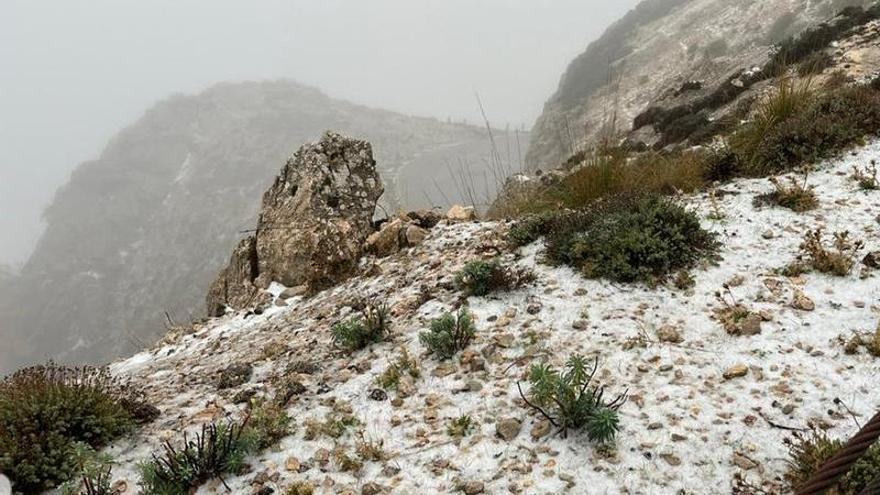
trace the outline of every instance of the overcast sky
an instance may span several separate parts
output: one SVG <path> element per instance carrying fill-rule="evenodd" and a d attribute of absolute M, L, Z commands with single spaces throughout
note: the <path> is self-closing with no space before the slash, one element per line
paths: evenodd
<path fill-rule="evenodd" d="M 531 126 L 569 61 L 610 24 L 638 2 L 634 0 L 74 0 L 0 0 L 0 262 L 21 262 L 27 257 L 41 230 L 40 213 L 77 164 L 98 155 L 109 138 L 156 101 L 174 92 L 196 92 L 219 81 L 288 78 L 319 87 L 334 97 L 411 114 L 479 121 L 474 92 L 480 93 L 493 124 Z"/>

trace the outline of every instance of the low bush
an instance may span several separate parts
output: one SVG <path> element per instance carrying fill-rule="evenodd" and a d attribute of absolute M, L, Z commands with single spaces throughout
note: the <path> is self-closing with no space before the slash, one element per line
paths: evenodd
<path fill-rule="evenodd" d="M 323 436 L 337 439 L 343 436 L 352 428 L 360 425 L 360 421 L 356 417 L 349 413 L 337 411 L 333 411 L 325 416 L 323 420 L 312 418 L 306 420 L 304 438 L 307 440 L 313 440 Z"/>
<path fill-rule="evenodd" d="M 804 260 L 802 262 L 817 271 L 838 276 L 848 275 L 857 262 L 857 255 L 864 245 L 861 240 L 855 241 L 850 238 L 849 232 L 834 232 L 832 244 L 829 248 L 823 240 L 822 229 L 816 229 L 807 232 L 800 246 Z"/>
<path fill-rule="evenodd" d="M 420 340 L 430 353 L 441 359 L 451 359 L 455 354 L 468 346 L 475 335 L 475 329 L 472 317 L 466 309 L 462 308 L 454 315 L 450 313 L 445 313 L 431 322 L 429 331 L 420 333 Z"/>
<path fill-rule="evenodd" d="M 875 443 L 854 465 L 846 475 L 844 475 L 839 484 L 841 493 L 848 495 L 853 495 L 866 493 L 865 490 L 869 483 L 880 477 L 880 443 Z"/>
<path fill-rule="evenodd" d="M 550 227 L 560 214 L 558 211 L 547 211 L 538 213 L 526 215 L 516 220 L 507 233 L 507 242 L 515 247 L 522 247 L 538 240 L 549 232 Z"/>
<path fill-rule="evenodd" d="M 788 95 L 794 101 L 805 98 L 800 104 L 791 103 L 790 107 L 767 108 L 763 115 L 769 118 L 759 117 L 739 130 L 731 140 L 731 145 L 743 159 L 745 173 L 754 176 L 762 176 L 816 162 L 831 157 L 849 147 L 862 142 L 866 136 L 877 135 L 880 130 L 880 92 L 864 86 L 840 88 L 813 98 Z"/>
<path fill-rule="evenodd" d="M 820 74 L 827 68 L 831 67 L 833 65 L 834 61 L 833 57 L 825 51 L 818 51 L 808 56 L 797 65 L 797 72 L 799 76 L 804 77 Z"/>
<path fill-rule="evenodd" d="M 257 450 L 257 445 L 252 437 L 245 435 L 247 423 L 247 419 L 241 422 L 230 421 L 202 426 L 200 433 L 196 433 L 191 440 L 184 431 L 182 445 L 176 446 L 169 441 L 164 443 L 162 452 L 153 454 L 151 459 L 140 464 L 140 485 L 145 495 L 183 495 L 189 493 L 211 479 L 220 479 L 224 486 L 223 476 L 227 474 L 241 474 L 245 464 L 244 459 L 248 454 Z"/>
<path fill-rule="evenodd" d="M 456 274 L 454 281 L 456 287 L 467 295 L 482 297 L 492 292 L 507 291 L 513 290 L 533 281 L 535 276 L 529 269 L 506 267 L 497 258 L 488 261 L 482 260 L 475 260 L 468 262 L 460 272 Z"/>
<path fill-rule="evenodd" d="M 598 367 L 598 357 L 594 363 L 591 371 L 584 356 L 572 355 L 567 362 L 563 373 L 546 364 L 536 364 L 532 366 L 529 376 L 530 389 L 528 399 L 523 393 L 520 387 L 520 393 L 524 401 L 564 433 L 571 429 L 584 429 L 590 440 L 603 443 L 613 440 L 620 428 L 620 420 L 616 410 L 626 401 L 626 394 L 621 395 L 609 402 L 605 402 L 604 387 L 598 385 L 590 386 Z"/>
<path fill-rule="evenodd" d="M 796 212 L 803 212 L 811 210 L 818 206 L 818 201 L 813 187 L 806 185 L 806 178 L 802 184 L 795 177 L 789 177 L 788 184 L 781 181 L 777 178 L 771 178 L 770 180 L 775 189 L 773 192 L 756 196 L 754 202 L 757 207 L 766 204 L 771 204 L 787 208 Z"/>
<path fill-rule="evenodd" d="M 556 223 L 553 230 L 545 240 L 548 258 L 552 261 L 569 265 L 582 271 L 585 276 L 592 278 L 605 278 L 620 282 L 662 282 L 669 274 L 693 267 L 698 261 L 714 253 L 718 245 L 713 234 L 702 229 L 696 215 L 670 199 L 656 196 L 643 197 L 614 197 L 598 203 L 591 208 L 574 213 Z"/>
<path fill-rule="evenodd" d="M 362 349 L 373 343 L 381 342 L 385 339 L 389 331 L 389 313 L 386 305 L 373 302 L 366 304 L 360 315 L 334 324 L 331 329 L 334 340 L 339 346 L 348 351 L 354 351 Z"/>
<path fill-rule="evenodd" d="M 0 470 L 11 479 L 15 492 L 36 493 L 53 488 L 77 475 L 79 469 L 74 451 L 84 447 L 97 449 L 131 430 L 137 421 L 128 406 L 135 407 L 138 403 L 131 390 L 113 378 L 105 368 L 86 367 L 69 368 L 51 363 L 23 369 L 0 381 Z"/>

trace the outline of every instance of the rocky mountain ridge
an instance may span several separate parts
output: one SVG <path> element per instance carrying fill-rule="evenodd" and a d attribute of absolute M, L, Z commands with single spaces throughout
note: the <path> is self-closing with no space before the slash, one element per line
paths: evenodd
<path fill-rule="evenodd" d="M 6 283 L 12 295 L 0 302 L 0 326 L 12 345 L 0 347 L 0 370 L 9 371 L 23 364 L 52 357 L 77 361 L 100 361 L 140 349 L 164 333 L 165 327 L 203 316 L 204 293 L 242 234 L 256 223 L 260 196 L 293 150 L 331 128 L 369 139 L 376 148 L 376 161 L 385 181 L 384 210 L 392 212 L 405 206 L 424 207 L 481 199 L 481 191 L 492 191 L 498 162 L 489 160 L 491 145 L 485 128 L 401 115 L 331 99 L 318 90 L 287 81 L 221 84 L 194 96 L 177 95 L 154 106 L 141 119 L 112 139 L 99 158 L 77 168 L 44 215 L 49 226 L 20 275 Z M 469 166 L 476 194 L 466 193 L 460 181 L 460 167 Z"/>
<path fill-rule="evenodd" d="M 833 0 L 765 0 L 754 2 L 732 2 L 724 0 L 645 0 L 612 27 L 573 61 L 561 79 L 558 90 L 548 101 L 533 129 L 532 139 L 526 158 L 526 167 L 531 172 L 556 168 L 577 151 L 602 136 L 629 132 L 635 117 L 652 106 L 674 106 L 700 97 L 717 88 L 738 72 L 762 66 L 772 52 L 774 44 L 811 26 L 828 20 L 845 7 L 871 3 L 867 1 Z"/>

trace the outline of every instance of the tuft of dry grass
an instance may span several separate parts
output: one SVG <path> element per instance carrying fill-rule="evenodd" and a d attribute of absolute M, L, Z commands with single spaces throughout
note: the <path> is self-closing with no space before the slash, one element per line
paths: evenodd
<path fill-rule="evenodd" d="M 859 185 L 862 190 L 875 190 L 880 189 L 880 182 L 878 182 L 878 175 L 877 164 L 875 160 L 871 160 L 870 165 L 869 165 L 863 169 L 859 167 L 853 167 L 852 177 Z"/>
<path fill-rule="evenodd" d="M 863 248 L 863 242 L 859 240 L 852 240 L 848 231 L 834 233 L 831 247 L 827 246 L 823 240 L 822 229 L 818 228 L 807 232 L 800 246 L 801 251 L 806 258 L 807 265 L 820 272 L 840 276 L 845 276 L 849 274 L 857 261 L 857 253 Z"/>
<path fill-rule="evenodd" d="M 803 182 L 799 182 L 795 177 L 788 177 L 787 183 L 775 177 L 769 179 L 775 189 L 772 193 L 756 196 L 754 202 L 757 207 L 768 203 L 777 205 L 791 210 L 797 212 L 803 212 L 815 209 L 818 205 L 818 201 L 813 187 L 806 184 L 806 174 Z"/>

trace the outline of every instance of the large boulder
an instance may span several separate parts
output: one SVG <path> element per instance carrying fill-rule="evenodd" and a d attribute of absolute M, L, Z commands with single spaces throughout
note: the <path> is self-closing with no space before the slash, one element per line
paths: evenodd
<path fill-rule="evenodd" d="M 276 281 L 287 286 L 305 286 L 310 291 L 317 291 L 337 284 L 351 276 L 356 270 L 364 241 L 372 232 L 372 218 L 383 189 L 369 143 L 327 131 L 318 142 L 302 146 L 286 164 L 272 186 L 264 195 L 258 223 L 253 235 L 240 242 L 229 263 L 212 285 L 207 298 L 208 313 L 215 316 L 222 314 L 227 307 L 240 308 L 252 306 L 271 282 Z"/>

